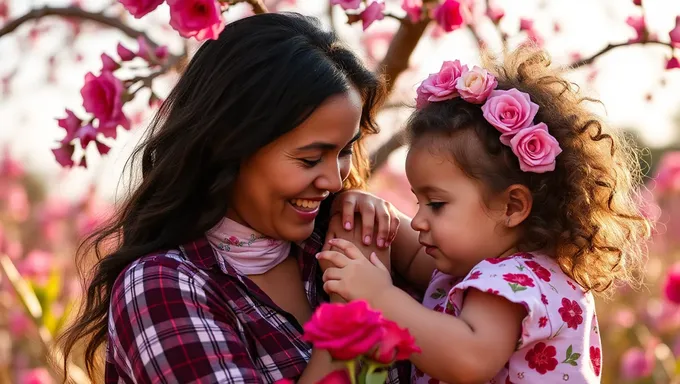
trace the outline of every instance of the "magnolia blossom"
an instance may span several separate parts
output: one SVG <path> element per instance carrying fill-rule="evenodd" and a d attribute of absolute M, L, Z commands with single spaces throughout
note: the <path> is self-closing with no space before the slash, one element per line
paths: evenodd
<path fill-rule="evenodd" d="M 362 0 L 331 0 L 331 4 L 334 5 L 340 5 L 343 9 L 348 10 L 358 9 L 361 4 Z"/>
<path fill-rule="evenodd" d="M 459 0 L 446 0 L 435 8 L 434 11 L 433 17 L 442 29 L 447 32 L 451 32 L 457 29 L 463 25 L 465 21 L 463 16 L 464 10 Z"/>
<path fill-rule="evenodd" d="M 128 11 L 131 14 L 136 18 L 140 18 L 157 8 L 161 4 L 163 3 L 163 0 L 118 0 Z"/>
<path fill-rule="evenodd" d="M 676 47 L 680 47 L 680 16 L 676 16 L 675 21 L 675 27 L 669 32 L 669 36 L 672 44 Z"/>
<path fill-rule="evenodd" d="M 423 4 L 422 0 L 403 0 L 402 3 L 401 8 L 405 11 L 411 22 L 415 23 L 421 20 L 422 16 L 423 8 Z"/>
<path fill-rule="evenodd" d="M 381 1 L 373 1 L 367 6 L 365 10 L 360 13 L 360 17 L 362 21 L 362 26 L 364 31 L 375 21 L 384 19 L 385 2 Z"/>
<path fill-rule="evenodd" d="M 193 37 L 200 41 L 208 39 L 217 39 L 219 35 L 225 27 L 225 23 L 221 15 L 220 3 L 214 0 L 169 0 L 168 3 L 170 7 L 170 25 L 184 37 L 188 38 Z"/>

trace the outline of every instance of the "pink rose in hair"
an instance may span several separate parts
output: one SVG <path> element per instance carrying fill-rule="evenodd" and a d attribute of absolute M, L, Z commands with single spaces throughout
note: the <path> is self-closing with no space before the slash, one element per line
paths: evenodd
<path fill-rule="evenodd" d="M 528 94 L 514 88 L 509 90 L 496 90 L 492 91 L 489 97 L 482 107 L 483 115 L 486 120 L 499 131 L 502 133 L 500 140 L 504 145 L 510 145 L 510 139 L 521 129 L 531 126 L 538 110 L 539 106 L 531 101 Z"/>
<path fill-rule="evenodd" d="M 118 0 L 128 11 L 131 15 L 138 19 L 142 17 L 152 11 L 160 5 L 164 0 Z"/>
<path fill-rule="evenodd" d="M 520 169 L 525 172 L 542 173 L 552 171 L 555 169 L 556 158 L 562 151 L 557 140 L 549 133 L 547 125 L 543 123 L 538 124 L 519 130 L 516 134 L 510 141 L 510 147 L 519 160 Z"/>
<path fill-rule="evenodd" d="M 456 83 L 456 88 L 461 97 L 468 102 L 476 104 L 482 104 L 487 98 L 497 85 L 497 81 L 494 76 L 484 69 L 476 66 L 469 70 L 464 70 Z"/>
<path fill-rule="evenodd" d="M 194 37 L 200 41 L 208 39 L 216 39 L 225 27 L 225 23 L 221 15 L 220 4 L 214 0 L 169 0 L 168 4 L 170 7 L 170 25 L 182 36 L 187 38 Z"/>
<path fill-rule="evenodd" d="M 419 99 L 424 99 L 430 102 L 435 102 L 442 101 L 454 98 L 459 95 L 456 88 L 456 82 L 463 72 L 468 70 L 467 65 L 462 65 L 458 59 L 454 61 L 445 61 L 438 73 L 430 75 L 427 79 L 423 81 L 417 91 Z"/>

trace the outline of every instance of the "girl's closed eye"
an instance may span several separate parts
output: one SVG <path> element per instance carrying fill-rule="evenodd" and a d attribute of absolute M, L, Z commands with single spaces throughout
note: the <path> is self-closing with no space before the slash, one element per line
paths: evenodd
<path fill-rule="evenodd" d="M 429 206 L 433 212 L 436 212 L 440 210 L 446 203 L 442 202 L 430 202 L 426 205 Z"/>

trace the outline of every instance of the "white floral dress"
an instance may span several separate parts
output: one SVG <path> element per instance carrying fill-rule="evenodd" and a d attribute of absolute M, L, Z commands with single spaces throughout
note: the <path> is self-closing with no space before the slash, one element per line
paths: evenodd
<path fill-rule="evenodd" d="M 562 272 L 554 260 L 538 253 L 520 253 L 509 257 L 485 260 L 476 265 L 464 279 L 456 279 L 438 271 L 434 273 L 423 302 L 426 307 L 455 316 L 459 315 L 462 308 L 465 290 L 471 288 L 501 296 L 514 303 L 522 304 L 528 312 L 522 323 L 522 334 L 516 349 L 505 366 L 488 384 L 529 383 L 600 383 L 601 345 L 593 297 Z M 440 382 L 414 367 L 412 382 L 419 384 L 436 384 Z"/>

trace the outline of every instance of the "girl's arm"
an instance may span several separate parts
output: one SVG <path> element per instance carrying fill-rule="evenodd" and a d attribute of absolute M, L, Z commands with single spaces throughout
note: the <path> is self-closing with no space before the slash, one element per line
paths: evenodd
<path fill-rule="evenodd" d="M 393 269 L 400 275 L 406 279 L 413 287 L 423 292 L 426 290 L 435 268 L 434 259 L 425 252 L 425 247 L 421 245 L 418 239 L 419 234 L 411 226 L 411 218 L 398 211 L 397 210 L 400 220 L 400 226 L 392 244 L 390 258 Z"/>

